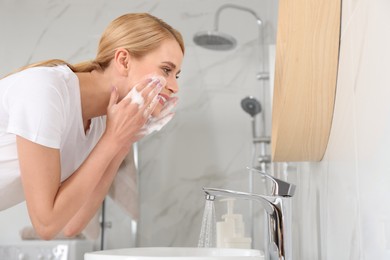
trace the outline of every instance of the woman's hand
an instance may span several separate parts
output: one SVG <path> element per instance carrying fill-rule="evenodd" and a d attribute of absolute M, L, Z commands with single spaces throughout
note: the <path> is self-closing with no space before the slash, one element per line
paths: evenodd
<path fill-rule="evenodd" d="M 145 136 L 150 134 L 156 131 L 159 131 L 173 118 L 174 114 L 173 109 L 176 107 L 178 99 L 177 97 L 173 97 L 165 104 L 158 117 L 149 116 L 149 118 L 145 124 L 141 129 L 140 136 Z"/>
<path fill-rule="evenodd" d="M 112 139 L 114 143 L 120 146 L 129 146 L 138 140 L 142 137 L 139 133 L 141 129 L 145 124 L 158 103 L 158 95 L 162 90 L 164 82 L 158 78 L 152 79 L 149 78 L 134 86 L 127 96 L 118 102 L 119 97 L 116 88 L 113 88 L 107 110 L 107 122 L 105 135 Z"/>

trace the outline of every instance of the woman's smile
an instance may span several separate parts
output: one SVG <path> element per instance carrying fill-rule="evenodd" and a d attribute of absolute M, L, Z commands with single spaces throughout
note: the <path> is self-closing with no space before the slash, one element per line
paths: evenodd
<path fill-rule="evenodd" d="M 162 106 L 163 105 L 168 101 L 170 97 L 168 95 L 161 93 L 159 95 L 159 102 Z"/>

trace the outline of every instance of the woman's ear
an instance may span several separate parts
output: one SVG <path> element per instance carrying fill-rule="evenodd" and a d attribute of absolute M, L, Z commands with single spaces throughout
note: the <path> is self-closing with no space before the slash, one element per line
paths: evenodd
<path fill-rule="evenodd" d="M 130 64 L 131 58 L 130 54 L 127 50 L 123 48 L 120 48 L 116 50 L 114 58 L 115 66 L 120 74 L 124 76 L 127 76 L 130 69 Z"/>

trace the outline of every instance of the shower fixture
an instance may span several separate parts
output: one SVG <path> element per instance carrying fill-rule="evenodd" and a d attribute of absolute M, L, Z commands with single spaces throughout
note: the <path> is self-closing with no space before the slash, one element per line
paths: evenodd
<path fill-rule="evenodd" d="M 259 118 L 257 115 L 262 112 L 262 107 L 259 101 L 255 97 L 251 96 L 247 96 L 241 100 L 241 106 L 243 110 L 251 116 L 252 130 L 252 136 L 253 142 L 251 159 L 252 161 L 251 163 L 252 165 L 250 173 L 252 173 L 253 169 L 261 170 L 261 172 L 266 172 L 268 167 L 267 166 L 271 160 L 267 158 L 269 157 L 267 154 L 266 144 L 269 144 L 268 140 L 271 139 L 263 135 L 266 133 L 262 132 L 259 136 L 258 131 L 258 123 L 257 119 Z M 254 225 L 255 227 L 254 218 L 253 201 L 249 201 L 249 215 L 251 235 L 252 239 L 254 236 Z M 249 192 L 253 194 L 254 188 L 254 178 L 253 173 L 249 175 L 248 184 Z M 265 181 L 265 177 L 261 178 Z M 264 120 L 262 123 L 264 124 Z"/>
<path fill-rule="evenodd" d="M 252 96 L 249 96 L 241 100 L 241 106 L 245 112 L 246 112 L 252 117 L 253 117 L 259 113 L 260 113 L 262 109 L 260 103 L 257 99 Z"/>
<path fill-rule="evenodd" d="M 257 115 L 262 112 L 262 107 L 259 101 L 255 97 L 251 96 L 247 96 L 241 100 L 241 106 L 243 110 L 251 116 L 252 126 L 252 136 L 254 146 L 258 145 L 260 146 L 253 150 L 259 150 L 259 154 L 253 160 L 253 168 L 258 162 L 261 170 L 265 171 L 268 170 L 265 165 L 271 162 L 271 159 L 269 155 L 267 155 L 266 149 L 266 145 L 270 145 L 270 137 L 266 136 L 265 135 L 264 129 L 262 129 L 262 133 L 259 134 L 258 125 L 258 119 Z M 260 122 L 264 125 L 264 121 Z M 255 154 L 252 155 L 255 156 Z"/>
<path fill-rule="evenodd" d="M 241 100 L 241 106 L 243 110 L 249 114 L 252 118 L 252 134 L 254 139 L 258 136 L 257 131 L 257 124 L 256 115 L 260 113 L 262 110 L 262 108 L 260 103 L 257 99 L 252 96 L 248 96 Z"/>
<path fill-rule="evenodd" d="M 224 9 L 231 8 L 240 10 L 248 12 L 254 16 L 256 20 L 256 23 L 260 26 L 262 23 L 262 21 L 254 11 L 248 8 L 232 4 L 225 4 L 220 7 L 216 12 L 214 19 L 214 31 L 206 31 L 200 32 L 195 35 L 193 39 L 197 45 L 210 50 L 220 50 L 224 51 L 226 50 L 230 50 L 236 47 L 237 43 L 235 38 L 225 33 L 219 32 L 219 22 L 220 14 Z"/>

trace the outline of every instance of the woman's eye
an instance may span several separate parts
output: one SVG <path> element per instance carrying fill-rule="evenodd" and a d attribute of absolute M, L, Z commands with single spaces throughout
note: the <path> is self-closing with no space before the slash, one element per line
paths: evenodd
<path fill-rule="evenodd" d="M 167 76 L 171 71 L 171 69 L 166 67 L 162 68 L 162 69 Z"/>
<path fill-rule="evenodd" d="M 172 71 L 173 70 L 169 67 L 162 67 L 163 72 L 167 75 L 165 76 L 169 76 L 169 75 Z M 178 79 L 179 77 L 179 75 L 175 75 L 175 78 Z"/>

